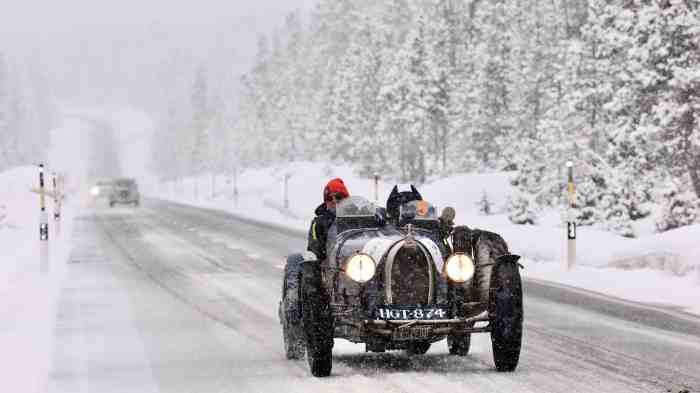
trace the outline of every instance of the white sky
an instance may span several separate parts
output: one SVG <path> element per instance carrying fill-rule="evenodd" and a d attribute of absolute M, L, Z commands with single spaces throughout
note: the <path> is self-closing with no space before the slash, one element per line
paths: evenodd
<path fill-rule="evenodd" d="M 154 23 L 186 25 L 193 25 L 209 24 L 213 22 L 243 18 L 258 23 L 267 30 L 278 22 L 280 16 L 293 9 L 310 9 L 315 4 L 315 0 L 258 0 L 252 1 L 230 0 L 115 0 L 111 1 L 99 0 L 0 0 L 0 32 L 51 32 L 71 30 L 80 25 L 141 25 Z"/>
<path fill-rule="evenodd" d="M 194 68 L 203 65 L 210 69 L 210 73 L 221 81 L 238 77 L 250 67 L 255 51 L 258 34 L 271 32 L 282 24 L 287 13 L 299 9 L 305 12 L 312 9 L 317 0 L 188 0 L 0 0 L 0 51 L 5 52 L 12 61 L 22 68 L 26 64 L 38 64 L 58 97 L 73 104 L 152 106 L 166 100 L 169 93 L 190 83 Z"/>

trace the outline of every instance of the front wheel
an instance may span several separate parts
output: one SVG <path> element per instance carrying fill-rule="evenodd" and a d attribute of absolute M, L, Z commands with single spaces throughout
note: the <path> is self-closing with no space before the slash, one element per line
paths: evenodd
<path fill-rule="evenodd" d="M 406 351 L 408 355 L 421 355 L 426 354 L 430 347 L 431 347 L 431 343 L 429 342 L 412 342 L 407 345 Z"/>
<path fill-rule="evenodd" d="M 302 316 L 306 341 L 306 351 L 307 359 L 312 375 L 316 377 L 325 377 L 330 375 L 332 367 L 333 325 L 326 293 L 322 286 L 321 273 L 319 262 L 313 261 L 303 263 L 302 286 Z"/>
<path fill-rule="evenodd" d="M 290 360 L 303 359 L 305 352 L 304 341 L 304 337 L 300 315 L 299 288 L 299 283 L 303 258 L 300 254 L 293 254 L 288 257 L 285 265 L 284 276 L 282 291 L 282 300 L 279 306 L 279 317 L 282 325 L 284 346 L 286 358 Z"/>
<path fill-rule="evenodd" d="M 294 326 L 290 326 L 289 322 L 285 319 L 283 322 L 283 336 L 285 352 L 286 359 L 291 360 L 295 360 L 303 358 L 305 352 L 304 341 L 302 335 Z"/>
<path fill-rule="evenodd" d="M 523 315 L 522 286 L 516 256 L 505 255 L 501 258 L 511 258 L 511 260 L 499 261 L 493 268 L 491 279 L 491 287 L 489 293 L 489 310 L 492 347 L 495 366 L 498 371 L 513 371 L 517 366 L 521 350 Z"/>

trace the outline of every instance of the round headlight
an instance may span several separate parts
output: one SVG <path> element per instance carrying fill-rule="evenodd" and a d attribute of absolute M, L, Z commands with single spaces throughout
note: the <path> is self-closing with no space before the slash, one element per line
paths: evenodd
<path fill-rule="evenodd" d="M 445 269 L 448 277 L 455 282 L 462 283 L 471 279 L 475 272 L 475 266 L 473 260 L 468 255 L 462 254 L 455 254 L 448 258 Z"/>
<path fill-rule="evenodd" d="M 100 188 L 98 186 L 94 186 L 93 188 L 92 186 L 91 193 L 94 197 L 95 196 L 99 195 L 100 191 Z"/>
<path fill-rule="evenodd" d="M 363 254 L 356 254 L 349 259 L 345 267 L 345 273 L 353 280 L 357 282 L 364 283 L 370 280 L 375 275 L 376 265 L 374 261 L 369 255 Z"/>

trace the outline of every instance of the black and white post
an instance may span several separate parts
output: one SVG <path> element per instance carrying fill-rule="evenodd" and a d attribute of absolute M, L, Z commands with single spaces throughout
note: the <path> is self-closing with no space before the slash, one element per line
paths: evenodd
<path fill-rule="evenodd" d="M 48 215 L 46 210 L 45 197 L 44 167 L 45 165 L 41 164 L 39 166 L 39 183 L 40 205 L 40 222 L 39 226 L 40 244 L 40 268 L 42 272 L 48 272 L 49 263 L 48 258 L 49 225 L 48 220 Z"/>
<path fill-rule="evenodd" d="M 53 194 L 54 206 L 54 211 L 53 216 L 55 223 L 54 228 L 55 226 L 55 232 L 57 236 L 60 236 L 60 231 L 61 209 L 61 198 L 59 185 L 57 180 L 57 176 L 55 172 L 53 172 L 52 175 Z"/>
<path fill-rule="evenodd" d="M 376 204 L 378 204 L 379 183 L 379 175 L 380 174 L 376 173 L 374 175 L 374 199 Z"/>
<path fill-rule="evenodd" d="M 573 171 L 573 162 L 569 160 L 566 164 L 567 170 L 567 192 L 568 196 L 567 233 L 567 270 L 570 270 L 574 265 L 576 261 L 576 238 L 577 234 L 575 218 L 576 198 Z"/>
<path fill-rule="evenodd" d="M 233 175 L 233 192 L 234 202 L 237 206 L 238 200 L 238 196 L 239 196 L 237 180 L 237 168 L 234 168 Z"/>
<path fill-rule="evenodd" d="M 289 209 L 289 201 L 288 184 L 291 174 L 287 173 L 284 176 L 284 207 L 285 209 Z"/>

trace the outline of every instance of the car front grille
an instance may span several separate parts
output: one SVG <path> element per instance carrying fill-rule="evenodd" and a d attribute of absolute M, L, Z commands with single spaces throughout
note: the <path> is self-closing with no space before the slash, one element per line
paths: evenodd
<path fill-rule="evenodd" d="M 428 264 L 429 262 L 423 253 L 416 247 L 412 248 L 402 247 L 395 256 L 391 269 L 391 296 L 393 304 L 411 305 L 426 304 L 430 304 L 431 286 L 431 271 Z"/>
<path fill-rule="evenodd" d="M 127 199 L 128 197 L 128 191 L 123 191 L 120 193 L 120 197 L 123 199 Z"/>

